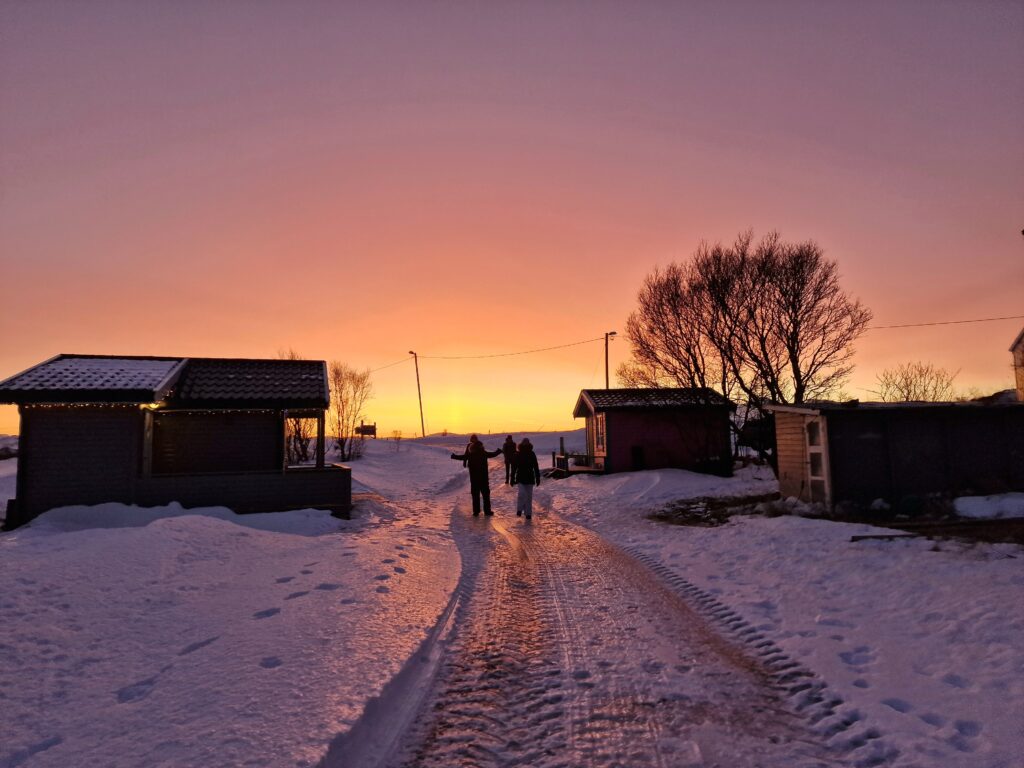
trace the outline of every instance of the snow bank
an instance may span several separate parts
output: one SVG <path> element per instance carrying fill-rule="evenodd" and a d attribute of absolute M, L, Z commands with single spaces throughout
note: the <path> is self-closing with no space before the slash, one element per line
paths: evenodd
<path fill-rule="evenodd" d="M 315 510 L 239 516 L 224 509 L 183 510 L 178 504 L 147 510 L 112 504 L 54 510 L 16 531 L 0 535 L 0 687 L 4 700 L 0 766 L 56 766 L 316 765 L 337 735 L 348 730 L 430 632 L 448 605 L 459 573 L 459 556 L 447 532 L 449 507 L 420 508 L 414 516 L 382 496 L 359 500 L 353 521 L 341 521 Z M 410 453 L 391 454 L 371 448 L 367 478 L 399 485 L 406 465 L 412 477 L 430 475 L 431 459 Z M 456 475 L 462 467 L 446 458 L 433 463 Z"/>
<path fill-rule="evenodd" d="M 974 497 L 963 497 L 955 499 L 954 504 L 956 512 L 960 517 L 980 519 L 1024 518 L 1024 493 L 1009 493 L 997 495 Z"/>
<path fill-rule="evenodd" d="M 597 477 L 579 476 L 542 487 L 552 508 L 590 526 L 628 550 L 654 561 L 734 610 L 793 659 L 827 684 L 829 695 L 843 699 L 836 713 L 816 726 L 829 738 L 838 729 L 859 729 L 900 752 L 893 766 L 1000 767 L 1018 765 L 1024 746 L 1019 717 L 1024 708 L 1024 606 L 1024 553 L 1019 546 L 936 542 L 921 538 L 851 541 L 851 535 L 892 534 L 891 530 L 797 517 L 738 517 L 722 527 L 703 528 L 668 525 L 648 519 L 647 514 L 667 501 L 703 496 L 740 496 L 772 489 L 772 478 L 751 467 L 730 480 L 667 470 Z"/>

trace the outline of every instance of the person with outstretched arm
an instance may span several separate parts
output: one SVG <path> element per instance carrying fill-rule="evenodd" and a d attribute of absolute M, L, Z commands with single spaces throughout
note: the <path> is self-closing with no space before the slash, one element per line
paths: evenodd
<path fill-rule="evenodd" d="M 468 467 L 470 478 L 470 489 L 472 497 L 473 515 L 478 516 L 481 510 L 481 496 L 484 515 L 489 516 L 494 515 L 491 506 L 488 467 L 488 460 L 501 454 L 502 450 L 487 451 L 482 442 L 478 441 L 468 445 L 465 453 L 461 454 L 451 453 L 451 459 L 462 461 Z"/>
<path fill-rule="evenodd" d="M 524 438 L 519 444 L 513 469 L 512 485 L 518 485 L 517 502 L 516 512 L 517 516 L 524 516 L 528 520 L 532 519 L 532 504 L 534 487 L 540 485 L 540 475 L 539 464 L 531 442 L 528 438 Z"/>

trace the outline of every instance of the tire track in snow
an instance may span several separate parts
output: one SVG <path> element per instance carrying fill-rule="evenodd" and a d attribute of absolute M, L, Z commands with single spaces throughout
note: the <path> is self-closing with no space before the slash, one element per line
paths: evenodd
<path fill-rule="evenodd" d="M 774 673 L 722 637 L 678 594 L 653 576 L 649 570 L 587 530 L 548 514 L 528 525 L 513 518 L 470 518 L 461 507 L 452 521 L 465 568 L 476 572 L 474 588 L 456 612 L 454 633 L 429 703 L 408 735 L 398 757 L 387 764 L 397 766 L 714 766 L 824 766 L 838 763 L 801 718 L 793 714 L 774 685 Z"/>

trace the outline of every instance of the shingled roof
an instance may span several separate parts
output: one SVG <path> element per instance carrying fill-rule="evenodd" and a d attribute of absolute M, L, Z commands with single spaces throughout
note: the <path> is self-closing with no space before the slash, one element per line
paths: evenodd
<path fill-rule="evenodd" d="M 322 409 L 329 406 L 329 397 L 325 361 L 252 359 L 59 355 L 0 383 L 0 403 L 157 403 L 180 408 L 225 408 Z"/>
<path fill-rule="evenodd" d="M 322 409 L 329 406 L 329 398 L 325 362 L 308 360 L 190 358 L 168 402 L 173 407 L 213 408 L 243 405 L 253 407 Z"/>
<path fill-rule="evenodd" d="M 185 359 L 178 357 L 171 358 L 79 355 L 59 355 L 0 382 L 0 402 L 23 404 L 45 402 L 111 402 L 144 403 L 158 402 L 164 398 L 180 372 Z"/>
<path fill-rule="evenodd" d="M 572 415 L 577 418 L 604 411 L 639 409 L 669 409 L 698 406 L 734 407 L 729 400 L 713 390 L 704 388 L 622 388 L 618 389 L 582 389 Z"/>

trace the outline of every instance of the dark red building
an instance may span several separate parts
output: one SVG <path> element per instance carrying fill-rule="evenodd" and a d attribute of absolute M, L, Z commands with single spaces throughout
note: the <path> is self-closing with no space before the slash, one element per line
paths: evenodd
<path fill-rule="evenodd" d="M 0 403 L 18 404 L 21 419 L 16 498 L 8 502 L 6 526 L 18 525 L 49 509 L 61 506 L 113 502 L 155 507 L 176 501 L 186 507 L 225 506 L 239 512 L 273 511 L 308 507 L 347 511 L 351 498 L 351 474 L 347 466 L 325 466 L 324 413 L 330 402 L 324 361 L 59 355 L 0 383 Z M 318 425 L 315 466 L 288 467 L 285 448 L 286 419 L 314 418 Z"/>
<path fill-rule="evenodd" d="M 663 468 L 679 468 L 725 476 L 731 475 L 732 467 L 730 420 L 734 405 L 721 395 L 709 389 L 671 388 L 647 389 L 632 388 L 628 389 L 587 389 L 581 391 L 574 410 L 574 418 L 586 418 L 587 462 L 591 467 L 608 473 Z"/>

